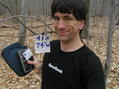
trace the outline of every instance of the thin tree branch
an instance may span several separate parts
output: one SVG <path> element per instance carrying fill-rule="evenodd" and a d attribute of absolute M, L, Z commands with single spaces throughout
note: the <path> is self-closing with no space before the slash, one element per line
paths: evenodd
<path fill-rule="evenodd" d="M 25 25 L 23 23 L 18 17 L 23 17 L 28 18 L 35 19 L 41 22 L 51 30 L 52 33 L 54 31 L 43 21 L 35 17 L 28 16 L 18 15 L 14 15 L 14 14 L 9 8 L 9 7 L 0 2 L 1 5 L 7 9 L 12 16 L 5 19 L 0 20 L 0 22 L 5 21 L 9 19 L 15 18 L 18 22 L 22 25 L 32 33 L 35 35 L 37 34 L 34 32 L 29 28 Z"/>
<path fill-rule="evenodd" d="M 5 35 L 0 34 L 0 37 L 14 37 L 27 36 L 34 36 L 34 34 L 27 34 L 29 35 L 23 34 L 15 34 L 17 35 L 13 34 L 9 34 Z M 54 33 L 56 32 L 46 31 L 48 32 L 44 32 L 47 33 Z M 43 32 L 39 33 L 36 33 L 36 35 L 42 34 Z"/>
<path fill-rule="evenodd" d="M 25 26 L 21 20 L 16 17 L 14 18 L 18 21 L 20 21 L 18 22 L 31 32 L 35 35 L 35 32 L 34 32 L 29 28 Z M 9 7 L 4 4 L 0 2 L 1 5 L 7 9 L 12 16 L 14 16 L 14 14 L 9 8 Z"/>
<path fill-rule="evenodd" d="M 17 26 L 13 26 L 1 25 L 0 28 L 8 28 L 19 29 L 21 27 Z M 45 26 L 46 25 L 41 25 L 39 26 L 28 26 L 32 29 L 35 29 L 40 28 Z M 53 23 L 49 23 L 51 24 L 47 24 L 48 26 L 53 25 Z"/>
<path fill-rule="evenodd" d="M 49 25 L 44 22 L 44 21 L 39 19 L 39 18 L 32 16 L 20 15 L 13 15 L 15 16 L 8 17 L 4 19 L 1 19 L 0 22 L 1 22 L 11 19 L 20 17 L 27 18 L 34 19 L 41 22 L 50 29 L 51 32 L 55 32 L 49 27 Z"/>

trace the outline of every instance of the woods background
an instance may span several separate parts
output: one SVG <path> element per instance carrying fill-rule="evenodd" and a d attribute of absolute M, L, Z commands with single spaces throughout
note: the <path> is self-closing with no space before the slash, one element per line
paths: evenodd
<path fill-rule="evenodd" d="M 85 0 L 86 3 L 89 8 L 89 13 L 86 27 L 82 35 L 82 37 L 86 45 L 90 47 L 100 58 L 104 68 L 107 85 L 107 89 L 119 89 L 119 33 L 119 0 Z M 35 56 L 36 56 L 41 60 L 42 60 L 43 54 L 35 54 L 34 51 L 34 35 L 33 33 L 29 31 L 29 29 L 33 31 L 35 33 L 40 33 L 53 30 L 54 29 L 52 25 L 53 23 L 50 12 L 50 8 L 52 1 L 53 0 L 0 0 L 0 54 L 2 50 L 2 49 L 8 45 L 10 44 L 18 41 L 25 44 L 26 45 L 30 48 L 31 48 Z M 4 58 L 0 57 L 0 89 L 40 89 L 41 77 L 39 77 L 39 75 L 34 73 L 34 71 L 33 71 L 24 77 L 18 77 L 9 67 L 3 59 Z M 56 39 L 56 36 L 53 32 L 51 35 L 51 40 Z M 14 17 L 16 15 L 17 19 Z M 23 16 L 18 16 L 18 15 L 22 15 Z M 30 16 L 31 17 L 26 17 L 26 16 Z M 42 23 L 45 22 L 46 24 Z M 45 25 L 47 24 L 48 26 Z"/>

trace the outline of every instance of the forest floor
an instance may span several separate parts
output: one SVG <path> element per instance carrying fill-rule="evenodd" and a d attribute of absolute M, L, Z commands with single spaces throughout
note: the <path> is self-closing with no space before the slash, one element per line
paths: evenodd
<path fill-rule="evenodd" d="M 29 73 L 29 74 L 24 77 L 20 77 L 15 74 L 6 63 L 3 59 L 4 58 L 0 57 L 0 89 L 40 89 L 41 81 L 42 81 L 41 76 L 43 75 L 37 73 L 33 71 Z M 83 41 L 100 57 L 100 58 L 103 65 L 104 66 L 106 58 L 107 36 L 107 31 L 108 25 L 106 24 L 110 24 L 105 20 L 100 18 L 95 18 L 91 20 L 90 29 L 90 40 L 89 38 L 87 42 L 87 39 Z M 119 89 L 119 26 L 115 26 L 115 30 L 113 35 L 112 50 L 112 59 L 110 72 L 107 81 L 107 89 Z M 1 28 L 0 30 L 0 54 L 1 52 L 1 50 L 6 46 L 14 42 L 18 41 L 19 37 L 13 37 L 13 35 L 18 34 L 18 30 L 14 30 L 14 27 L 10 28 Z M 32 49 L 33 52 L 35 56 L 36 56 L 40 59 L 38 60 L 43 60 L 41 59 L 43 55 L 44 54 L 35 54 L 34 51 L 33 47 L 34 43 L 34 36 L 27 36 L 26 39 L 25 44 Z M 36 23 L 33 25 L 31 22 L 30 25 L 35 26 L 40 24 Z M 11 26 L 11 24 L 7 24 L 7 22 L 5 25 Z M 40 28 L 36 30 L 39 31 L 41 31 L 41 28 Z M 56 37 L 52 36 L 52 40 L 53 39 Z M 1 36 L 2 35 L 4 35 L 4 36 Z M 7 35 L 6 37 L 5 35 Z"/>

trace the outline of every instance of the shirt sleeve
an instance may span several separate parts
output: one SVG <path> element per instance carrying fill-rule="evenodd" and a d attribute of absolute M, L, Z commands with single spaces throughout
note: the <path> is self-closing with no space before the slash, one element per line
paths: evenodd
<path fill-rule="evenodd" d="M 103 70 L 102 65 L 99 58 L 94 54 L 90 54 L 89 56 L 88 54 L 88 57 L 85 62 L 86 62 L 85 65 L 85 67 L 83 69 L 83 76 L 82 74 L 83 78 L 82 77 L 83 84 L 82 84 L 85 88 L 83 89 L 106 89 L 105 86 L 105 81 L 104 74 Z"/>

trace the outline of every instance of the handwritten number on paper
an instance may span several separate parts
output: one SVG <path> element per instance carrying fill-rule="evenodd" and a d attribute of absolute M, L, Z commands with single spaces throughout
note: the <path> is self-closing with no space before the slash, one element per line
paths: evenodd
<path fill-rule="evenodd" d="M 44 34 L 37 35 L 35 38 L 35 52 L 38 53 L 50 52 L 50 34 L 48 33 L 42 33 Z"/>

